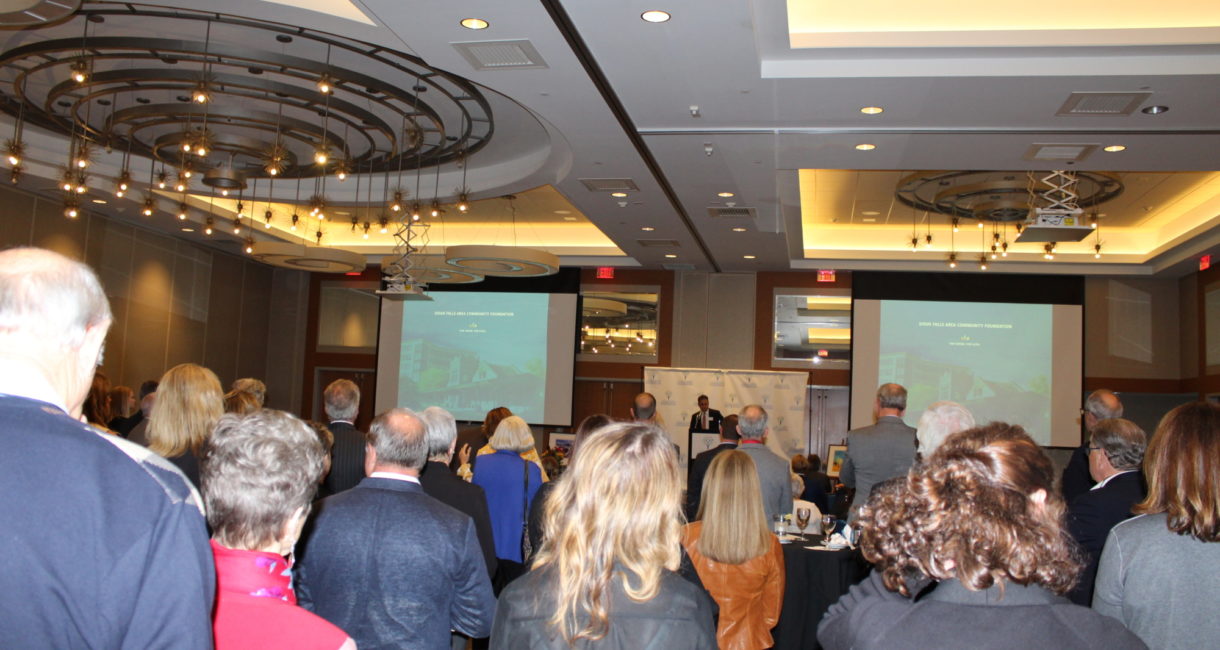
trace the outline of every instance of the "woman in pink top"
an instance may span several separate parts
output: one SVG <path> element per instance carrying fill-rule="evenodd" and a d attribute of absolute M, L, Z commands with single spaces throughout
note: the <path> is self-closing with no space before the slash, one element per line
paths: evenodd
<path fill-rule="evenodd" d="M 299 537 L 323 468 L 325 453 L 315 433 L 302 421 L 282 411 L 260 410 L 245 416 L 225 415 L 218 422 L 206 448 L 201 471 L 202 489 L 213 533 L 212 546 L 217 574 L 217 600 L 212 619 L 216 649 L 238 648 L 328 650 L 355 650 L 356 644 L 343 630 L 298 606 L 291 582 L 292 549 Z"/>

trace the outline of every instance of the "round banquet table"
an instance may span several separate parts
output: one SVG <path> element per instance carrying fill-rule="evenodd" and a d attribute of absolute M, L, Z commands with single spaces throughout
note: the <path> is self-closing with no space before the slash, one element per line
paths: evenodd
<path fill-rule="evenodd" d="M 857 549 L 827 550 L 811 550 L 805 547 L 820 545 L 823 536 L 811 534 L 783 546 L 786 584 L 780 619 L 772 631 L 775 648 L 782 650 L 804 650 L 820 647 L 816 638 L 817 627 L 826 611 L 853 585 L 866 577 L 871 568 Z"/>

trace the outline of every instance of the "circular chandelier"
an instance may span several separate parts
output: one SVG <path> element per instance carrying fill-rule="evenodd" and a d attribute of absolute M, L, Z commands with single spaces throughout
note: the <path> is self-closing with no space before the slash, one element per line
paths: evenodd
<path fill-rule="evenodd" d="M 0 54 L 0 108 L 19 120 L 13 142 L 21 146 L 20 127 L 28 122 L 70 139 L 67 167 L 83 159 L 83 171 L 99 150 L 124 153 L 124 173 L 159 184 L 185 178 L 187 190 L 197 181 L 216 189 L 240 190 L 248 178 L 344 178 L 354 173 L 388 175 L 458 161 L 485 146 L 494 132 L 489 103 L 473 82 L 430 66 L 417 57 L 327 33 L 236 16 L 148 5 L 85 2 L 71 19 L 39 29 L 39 37 Z M 148 167 L 134 163 L 134 156 L 149 159 Z"/>
<path fill-rule="evenodd" d="M 1043 189 L 1028 173 L 1008 171 L 928 171 L 910 175 L 900 180 L 895 191 L 895 197 L 904 204 L 916 210 L 942 214 L 955 218 L 965 218 L 998 223 L 1018 223 L 1026 220 L 1032 208 L 1039 207 L 1038 194 Z M 1116 175 L 1098 172 L 1079 171 L 1074 173 L 1076 181 L 1074 188 L 1078 195 L 1074 200 L 1082 208 L 1096 206 L 1117 197 L 1125 187 Z"/>

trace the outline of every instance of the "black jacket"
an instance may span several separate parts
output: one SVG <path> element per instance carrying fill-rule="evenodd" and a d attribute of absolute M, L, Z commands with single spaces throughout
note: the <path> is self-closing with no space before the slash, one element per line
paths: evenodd
<path fill-rule="evenodd" d="M 474 522 L 478 539 L 487 564 L 489 577 L 494 574 L 497 564 L 489 514 L 485 494 L 481 487 L 467 482 L 454 475 L 443 462 L 429 461 L 424 468 L 419 478 L 422 486 L 426 494 L 471 517 Z"/>
<path fill-rule="evenodd" d="M 331 469 L 324 482 L 325 494 L 336 494 L 354 487 L 365 477 L 364 465 L 366 444 L 365 435 L 349 423 L 337 421 L 329 423 L 328 427 L 334 437 L 334 445 L 332 449 L 332 464 Z"/>
<path fill-rule="evenodd" d="M 1076 587 L 1068 596 L 1075 603 L 1089 607 L 1092 602 L 1093 588 L 1100 556 L 1110 530 L 1118 523 L 1132 516 L 1131 509 L 1135 504 L 1143 500 L 1147 492 L 1142 472 L 1134 471 L 1116 475 L 1103 487 L 1085 492 L 1077 497 L 1068 505 L 1068 530 L 1086 555 L 1087 563 Z"/>
<path fill-rule="evenodd" d="M 569 646 L 548 622 L 556 607 L 556 578 L 551 566 L 528 573 L 510 584 L 501 595 L 493 626 L 490 647 L 502 650 L 531 649 L 606 648 L 638 650 L 715 650 L 717 646 L 712 601 L 705 591 L 675 573 L 664 571 L 658 594 L 648 602 L 638 603 L 627 597 L 618 576 L 613 577 L 608 631 L 605 637 L 596 642 L 580 642 Z"/>

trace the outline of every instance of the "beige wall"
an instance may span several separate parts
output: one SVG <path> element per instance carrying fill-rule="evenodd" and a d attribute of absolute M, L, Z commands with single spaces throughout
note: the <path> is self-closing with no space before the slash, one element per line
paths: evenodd
<path fill-rule="evenodd" d="M 1157 279 L 1106 277 L 1089 277 L 1085 284 L 1085 376 L 1177 380 L 1184 376 L 1182 365 L 1182 318 L 1178 279 Z"/>
<path fill-rule="evenodd" d="M 10 188 L 0 188 L 0 247 L 38 245 L 86 262 L 98 272 L 115 316 L 107 341 L 104 370 L 112 382 L 137 388 L 145 379 L 158 379 L 166 369 L 182 362 L 200 363 L 215 371 L 225 386 L 238 377 L 254 376 L 267 380 L 269 405 L 295 411 L 300 405 L 307 279 L 304 273 L 278 269 L 232 254 L 86 212 L 76 219 L 64 218 L 60 204 Z M 300 288 L 289 306 L 283 296 L 295 287 Z"/>
<path fill-rule="evenodd" d="M 756 276 L 752 274 L 686 272 L 677 274 L 675 280 L 673 367 L 740 369 L 753 369 Z"/>

